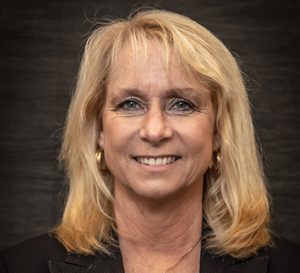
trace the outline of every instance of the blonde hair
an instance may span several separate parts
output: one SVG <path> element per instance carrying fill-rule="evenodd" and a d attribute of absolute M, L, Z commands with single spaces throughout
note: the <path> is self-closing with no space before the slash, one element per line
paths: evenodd
<path fill-rule="evenodd" d="M 108 252 L 108 245 L 114 244 L 113 232 L 114 228 L 113 197 L 112 193 L 113 185 L 112 175 L 104 168 L 98 166 L 94 155 L 98 147 L 97 141 L 101 127 L 101 115 L 106 93 L 106 81 L 110 68 L 117 58 L 125 43 L 129 43 L 134 51 L 146 45 L 149 40 L 157 40 L 161 45 L 167 62 L 171 50 L 175 52 L 179 63 L 187 74 L 208 86 L 211 94 L 216 115 L 215 124 L 220 146 L 219 152 L 221 159 L 218 169 L 208 169 L 205 178 L 205 187 L 203 208 L 205 220 L 208 226 L 204 241 L 204 247 L 217 254 L 227 254 L 239 258 L 248 257 L 270 241 L 268 226 L 269 220 L 269 211 L 267 195 L 260 158 L 257 149 L 248 99 L 240 70 L 234 58 L 224 45 L 205 28 L 187 17 L 171 12 L 160 10 L 140 11 L 127 20 L 116 20 L 98 27 L 87 40 L 78 76 L 76 89 L 69 110 L 64 133 L 64 139 L 60 155 L 65 167 L 69 181 L 69 192 L 62 220 L 55 231 L 58 238 L 69 251 L 88 254 L 98 251 Z M 101 166 L 106 165 L 102 157 Z"/>

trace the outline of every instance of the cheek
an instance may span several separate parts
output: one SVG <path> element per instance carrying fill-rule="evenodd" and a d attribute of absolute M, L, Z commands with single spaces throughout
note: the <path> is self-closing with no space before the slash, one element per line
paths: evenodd
<path fill-rule="evenodd" d="M 199 149 L 207 148 L 211 148 L 212 147 L 214 135 L 213 136 L 214 129 L 212 123 L 207 119 L 203 119 L 205 120 L 199 119 L 201 120 L 196 120 L 189 122 L 179 124 L 182 126 L 177 126 L 177 130 L 178 134 L 181 138 L 181 140 L 185 142 L 192 150 L 194 146 L 195 152 Z"/>
<path fill-rule="evenodd" d="M 134 138 L 134 133 L 135 131 L 134 126 L 135 122 L 127 122 L 123 118 L 107 115 L 103 119 L 103 130 L 100 134 L 99 142 L 101 142 L 103 149 L 109 152 L 117 151 L 121 152 L 124 151 Z"/>

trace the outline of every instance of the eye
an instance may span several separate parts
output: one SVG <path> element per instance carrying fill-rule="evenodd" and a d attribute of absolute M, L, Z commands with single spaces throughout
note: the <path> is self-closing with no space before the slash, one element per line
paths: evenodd
<path fill-rule="evenodd" d="M 193 103 L 185 99 L 181 98 L 176 98 L 171 101 L 170 106 L 168 110 L 169 111 L 174 111 L 182 113 L 186 113 L 193 112 L 195 107 Z"/>
<path fill-rule="evenodd" d="M 142 108 L 141 104 L 137 101 L 133 99 L 128 99 L 122 102 L 118 105 L 118 109 L 128 111 L 134 111 L 142 109 Z"/>

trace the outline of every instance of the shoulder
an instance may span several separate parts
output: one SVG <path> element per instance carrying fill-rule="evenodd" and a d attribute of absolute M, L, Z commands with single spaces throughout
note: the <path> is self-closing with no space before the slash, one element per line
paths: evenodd
<path fill-rule="evenodd" d="M 235 272 L 244 273 L 282 273 L 286 272 L 291 273 L 299 273 L 300 265 L 300 249 L 297 245 L 292 243 L 285 239 L 281 238 L 274 238 L 271 246 L 264 247 L 260 249 L 256 255 L 251 256 L 246 259 L 238 259 L 234 258 L 229 255 L 219 256 L 214 256 L 210 253 L 206 251 L 203 252 L 202 257 L 203 258 L 202 263 L 208 269 L 203 269 L 203 272 L 207 273 L 214 272 L 224 272 L 231 273 Z"/>
<path fill-rule="evenodd" d="M 6 249 L 2 251 L 0 258 L 0 266 L 1 272 L 15 273 L 15 272 L 32 273 L 49 273 L 48 265 L 48 261 L 52 259 L 59 261 L 63 261 L 67 253 L 66 249 L 63 246 L 53 235 L 45 234 L 38 237 L 28 240 L 17 245 Z"/>
<path fill-rule="evenodd" d="M 299 272 L 300 266 L 300 246 L 293 243 L 283 238 L 274 237 L 272 246 L 268 246 L 267 250 L 269 257 L 269 261 L 268 272 L 273 273 L 289 272 L 290 273 Z"/>

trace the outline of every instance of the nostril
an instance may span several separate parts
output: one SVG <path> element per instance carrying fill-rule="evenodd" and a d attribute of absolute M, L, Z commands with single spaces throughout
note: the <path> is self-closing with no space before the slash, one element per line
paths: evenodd
<path fill-rule="evenodd" d="M 160 113 L 155 113 L 153 114 L 149 114 L 145 119 L 143 123 L 142 127 L 140 131 L 140 137 L 154 143 L 162 141 L 172 137 L 173 133 L 172 134 L 172 129 L 169 125 L 166 119 L 166 117 Z"/>

